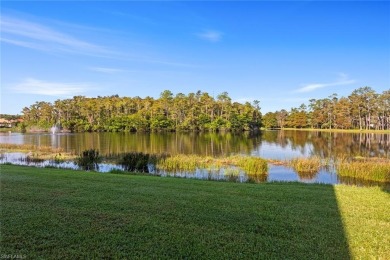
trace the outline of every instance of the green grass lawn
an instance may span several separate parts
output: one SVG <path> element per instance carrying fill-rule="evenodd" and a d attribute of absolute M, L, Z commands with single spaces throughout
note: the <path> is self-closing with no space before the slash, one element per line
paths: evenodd
<path fill-rule="evenodd" d="M 146 176 L 106 174 L 54 169 L 45 169 L 6 165 L 1 165 L 1 256 L 16 255 L 24 256 L 28 259 L 125 258 L 181 258 L 234 259 L 238 258 L 321 259 L 375 258 L 390 259 L 390 192 L 377 188 L 364 188 L 339 185 L 334 186 L 328 185 L 287 183 L 244 184 Z"/>

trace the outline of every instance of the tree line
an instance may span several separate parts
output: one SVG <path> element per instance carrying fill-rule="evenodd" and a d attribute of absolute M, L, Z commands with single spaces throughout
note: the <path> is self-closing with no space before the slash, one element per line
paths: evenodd
<path fill-rule="evenodd" d="M 53 103 L 41 101 L 23 109 L 22 113 L 24 122 L 23 128 L 31 128 L 48 129 L 54 125 L 60 126 L 66 130 L 77 132 L 90 131 L 107 131 L 111 132 L 124 131 L 157 131 L 161 130 L 174 131 L 217 131 L 224 130 L 243 131 L 256 129 L 261 126 L 261 115 L 259 101 L 247 102 L 243 104 L 232 101 L 227 92 L 223 92 L 215 98 L 207 93 L 200 91 L 186 95 L 182 93 L 174 94 L 168 90 L 164 90 L 157 99 L 148 96 L 144 98 L 136 97 L 121 97 L 117 95 L 92 98 L 81 96 L 75 96 L 71 99 L 57 100 Z"/>
<path fill-rule="evenodd" d="M 382 93 L 378 93 L 370 87 L 363 87 L 355 90 L 347 97 L 342 97 L 338 98 L 337 94 L 333 94 L 327 98 L 321 99 L 310 99 L 308 107 L 304 104 L 297 108 L 293 108 L 289 111 L 283 109 L 279 111 L 266 113 L 262 119 L 262 123 L 265 128 L 306 128 L 329 129 L 362 129 L 390 130 L 390 90 L 383 91 Z"/>

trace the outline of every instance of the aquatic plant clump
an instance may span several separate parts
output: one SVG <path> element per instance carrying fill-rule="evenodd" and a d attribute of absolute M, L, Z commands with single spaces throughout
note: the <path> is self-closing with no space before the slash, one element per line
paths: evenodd
<path fill-rule="evenodd" d="M 365 180 L 380 182 L 385 182 L 390 183 L 390 160 L 386 160 L 382 161 L 354 161 L 350 162 L 344 161 L 338 163 L 336 167 L 337 172 L 339 176 L 346 177 L 351 177 L 360 179 Z"/>
<path fill-rule="evenodd" d="M 94 149 L 90 149 L 82 152 L 82 154 L 77 158 L 76 163 L 78 166 L 86 170 L 95 170 L 97 167 L 98 169 L 98 163 L 101 162 L 102 158 L 99 155 L 99 151 L 98 151 Z"/>
<path fill-rule="evenodd" d="M 15 152 L 21 152 L 28 153 L 28 157 L 30 157 L 32 163 L 37 162 L 42 162 L 45 160 L 51 160 L 55 162 L 63 162 L 67 160 L 72 160 L 76 159 L 76 155 L 69 152 L 65 152 L 63 148 L 56 148 L 49 146 L 41 146 L 26 144 L 16 144 L 0 143 L 0 151 Z"/>
<path fill-rule="evenodd" d="M 194 171 L 197 169 L 210 169 L 219 170 L 219 169 L 233 166 L 238 167 L 244 171 L 248 174 L 267 174 L 268 170 L 268 165 L 267 161 L 261 158 L 256 157 L 238 156 L 232 156 L 224 158 L 203 157 L 196 155 L 176 155 L 174 156 L 168 156 L 164 158 L 157 159 L 157 169 L 174 172 L 183 171 Z"/>
<path fill-rule="evenodd" d="M 304 174 L 311 173 L 318 173 L 322 165 L 321 162 L 320 158 L 316 157 L 311 157 L 307 158 L 295 158 L 290 161 L 288 165 L 298 173 Z"/>
<path fill-rule="evenodd" d="M 141 152 L 129 152 L 131 153 L 126 153 L 119 162 L 120 165 L 127 171 L 148 173 L 149 172 L 148 167 L 148 165 L 153 156 L 149 155 L 150 154 L 145 154 Z"/>
<path fill-rule="evenodd" d="M 268 172 L 268 165 L 267 161 L 261 158 L 257 157 L 236 156 L 233 156 L 228 158 L 232 160 L 234 165 L 236 165 L 241 168 L 248 174 L 264 174 Z"/>
<path fill-rule="evenodd" d="M 64 152 L 62 148 L 54 148 L 50 146 L 41 146 L 26 144 L 14 144 L 4 143 L 0 143 L 0 149 L 6 150 L 17 151 L 32 151 L 36 152 L 53 153 L 59 153 Z"/>
<path fill-rule="evenodd" d="M 173 156 L 168 156 L 164 158 L 159 158 L 157 161 L 157 166 L 156 164 L 157 169 L 159 169 L 172 172 L 185 171 L 194 171 L 198 168 L 205 168 L 207 167 L 203 167 L 205 158 L 195 155 L 177 155 Z"/>

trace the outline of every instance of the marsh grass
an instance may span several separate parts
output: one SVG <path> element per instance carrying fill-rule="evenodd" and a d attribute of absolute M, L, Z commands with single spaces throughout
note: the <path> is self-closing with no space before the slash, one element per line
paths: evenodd
<path fill-rule="evenodd" d="M 229 168 L 223 169 L 224 173 L 225 176 L 227 181 L 234 182 L 239 182 L 240 176 L 240 169 L 231 167 L 232 168 Z"/>
<path fill-rule="evenodd" d="M 351 177 L 363 180 L 390 183 L 390 160 L 382 159 L 372 159 L 374 160 L 366 159 L 360 159 L 352 161 L 341 161 L 337 163 L 336 168 L 338 175 L 344 177 Z"/>
<path fill-rule="evenodd" d="M 33 160 L 37 159 L 46 160 L 51 160 L 60 163 L 69 160 L 73 160 L 77 158 L 76 154 L 66 152 L 61 148 L 55 148 L 48 146 L 41 146 L 25 144 L 20 145 L 18 144 L 12 144 L 0 143 L 0 150 L 8 152 L 21 152 L 28 153 L 28 156 L 33 158 Z"/>
<path fill-rule="evenodd" d="M 149 171 L 148 166 L 153 160 L 154 162 L 154 156 L 140 152 L 129 152 L 131 153 L 126 153 L 119 162 L 119 163 L 126 171 L 137 172 L 141 172 L 148 173 Z"/>
<path fill-rule="evenodd" d="M 67 161 L 69 158 L 66 154 L 60 153 L 57 154 L 56 153 L 52 159 L 53 162 L 57 164 Z"/>
<path fill-rule="evenodd" d="M 289 161 L 288 165 L 298 173 L 298 175 L 302 175 L 304 178 L 308 177 L 312 174 L 314 174 L 318 173 L 322 165 L 321 160 L 320 158 L 316 157 L 311 157 L 307 158 L 295 158 Z"/>
<path fill-rule="evenodd" d="M 41 146 L 26 144 L 15 144 L 1 143 L 0 145 L 0 149 L 6 150 L 17 151 L 31 151 L 49 153 L 62 153 L 65 151 L 61 148 L 54 148 L 50 146 Z"/>
<path fill-rule="evenodd" d="M 182 171 L 192 172 L 198 169 L 209 169 L 215 171 L 223 168 L 232 167 L 238 167 L 244 171 L 248 174 L 267 174 L 268 169 L 268 165 L 266 160 L 260 158 L 254 157 L 249 157 L 236 155 L 222 158 L 217 158 L 200 156 L 196 155 L 185 155 L 181 154 L 179 155 L 171 156 L 167 156 L 163 158 L 158 158 L 156 165 L 157 169 L 173 172 L 184 172 Z"/>
<path fill-rule="evenodd" d="M 98 163 L 102 161 L 102 159 L 99 154 L 99 151 L 98 151 L 94 149 L 90 149 L 82 152 L 82 154 L 77 158 L 76 163 L 78 166 L 85 170 L 93 170 L 98 169 Z"/>
<path fill-rule="evenodd" d="M 122 154 L 108 154 L 101 156 L 98 150 L 91 149 L 83 151 L 78 157 L 69 153 L 64 153 L 62 149 L 54 149 L 51 147 L 28 145 L 1 144 L 1 148 L 16 151 L 28 151 L 27 158 L 23 159 L 26 163 L 40 163 L 48 160 L 55 164 L 58 164 L 67 161 L 74 161 L 81 169 L 88 170 L 93 170 L 98 169 L 98 163 L 103 162 L 109 162 L 121 165 L 125 171 L 132 172 L 138 172 L 149 173 L 149 171 L 160 170 L 173 173 L 184 172 L 194 172 L 198 169 L 202 169 L 214 172 L 233 167 L 237 167 L 248 175 L 266 175 L 268 171 L 268 164 L 266 160 L 257 157 L 253 157 L 237 155 L 226 157 L 222 157 L 216 158 L 208 156 L 190 155 L 178 154 L 178 155 L 156 154 L 150 154 L 139 152 L 133 152 Z"/>
<path fill-rule="evenodd" d="M 159 169 L 171 172 L 188 171 L 193 172 L 191 171 L 195 171 L 198 168 L 203 168 L 204 162 L 208 160 L 207 158 L 198 156 L 196 155 L 175 155 L 173 156 L 166 156 L 168 157 L 158 159 L 157 162 L 156 167 Z"/>
<path fill-rule="evenodd" d="M 273 165 L 282 166 L 288 166 L 288 162 L 285 160 L 269 159 L 267 159 L 267 162 Z"/>
<path fill-rule="evenodd" d="M 251 175 L 258 174 L 263 174 L 267 173 L 268 169 L 268 166 L 267 161 L 261 158 L 256 157 L 236 156 L 232 156 L 228 158 L 233 161 L 233 165 L 236 165 L 244 170 L 247 174 Z"/>

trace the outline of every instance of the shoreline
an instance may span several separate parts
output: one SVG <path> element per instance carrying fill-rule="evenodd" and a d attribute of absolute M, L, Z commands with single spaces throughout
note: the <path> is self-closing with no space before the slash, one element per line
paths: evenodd
<path fill-rule="evenodd" d="M 289 131 L 298 131 L 317 132 L 321 132 L 340 133 L 364 133 L 383 134 L 390 134 L 390 130 L 373 130 L 375 129 L 370 130 L 362 129 L 364 130 L 354 129 L 326 129 L 306 128 L 279 128 L 277 129 L 263 129 L 264 131 L 269 130 Z"/>
<path fill-rule="evenodd" d="M 375 134 L 390 134 L 390 130 L 370 130 L 362 129 L 364 130 L 354 129 L 327 129 L 305 128 L 262 128 L 256 131 L 262 132 L 260 131 L 296 131 L 317 132 L 340 133 L 354 133 Z M 183 133 L 196 133 L 194 132 L 201 133 L 224 133 L 229 132 L 236 133 L 240 133 L 235 131 L 229 131 L 223 130 L 225 131 L 219 131 L 215 132 L 209 131 L 138 131 L 144 133 L 150 132 L 148 133 L 164 133 L 168 132 Z M 21 134 L 26 133 L 33 134 L 48 133 L 52 133 L 49 131 L 28 131 L 24 132 L 13 129 L 9 129 L 5 130 L 1 129 L 0 133 L 19 133 Z M 65 134 L 74 133 L 88 133 L 86 132 L 73 132 L 67 130 L 63 131 L 59 131 L 55 133 Z M 106 132 L 109 133 L 136 133 L 137 131 L 134 132 L 130 131 L 120 131 L 118 132 Z M 89 133 L 101 133 L 98 131 L 94 132 Z M 247 132 L 252 132 L 250 131 L 243 131 L 242 133 Z"/>

